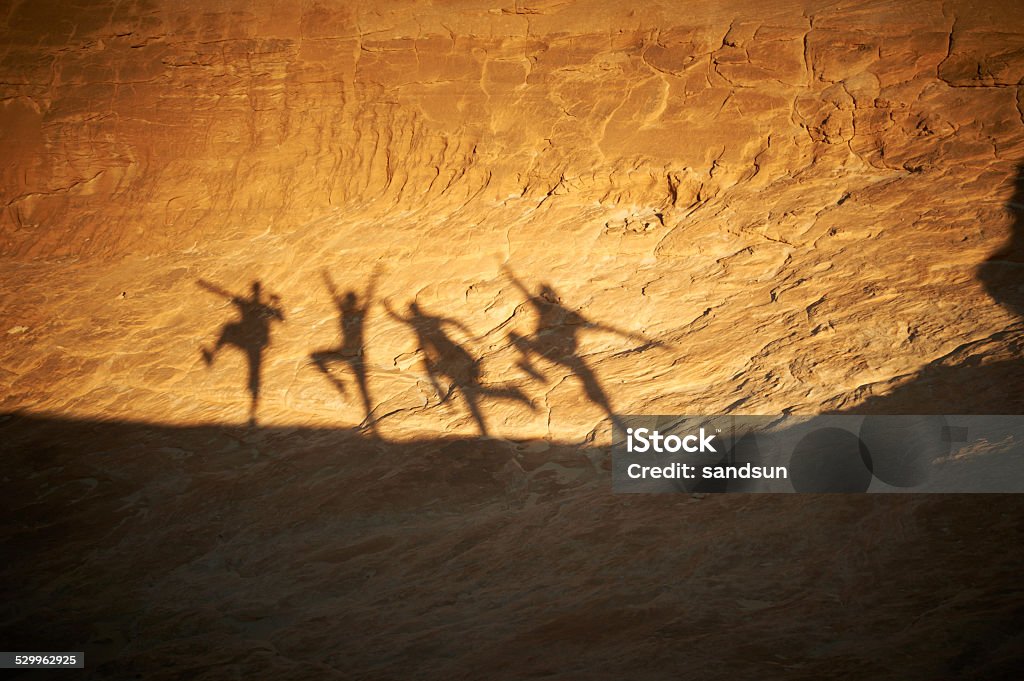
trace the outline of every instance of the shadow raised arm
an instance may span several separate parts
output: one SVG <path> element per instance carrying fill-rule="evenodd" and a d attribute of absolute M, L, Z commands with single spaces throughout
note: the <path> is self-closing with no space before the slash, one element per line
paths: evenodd
<path fill-rule="evenodd" d="M 237 296 L 210 282 L 203 279 L 197 280 L 197 285 L 207 291 L 231 300 L 234 300 Z"/>

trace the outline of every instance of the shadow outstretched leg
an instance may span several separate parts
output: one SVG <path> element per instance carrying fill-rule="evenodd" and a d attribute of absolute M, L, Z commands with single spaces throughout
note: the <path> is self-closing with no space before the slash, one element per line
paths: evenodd
<path fill-rule="evenodd" d="M 343 382 L 331 373 L 330 368 L 330 364 L 334 362 L 343 360 L 339 353 L 332 351 L 321 351 L 313 353 L 310 357 L 312 361 L 317 368 L 343 397 L 348 394 Z"/>

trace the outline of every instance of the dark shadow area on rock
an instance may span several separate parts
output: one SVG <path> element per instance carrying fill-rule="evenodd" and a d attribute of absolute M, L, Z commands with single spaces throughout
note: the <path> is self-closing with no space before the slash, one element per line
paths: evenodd
<path fill-rule="evenodd" d="M 247 388 L 250 398 L 250 409 L 249 424 L 255 426 L 260 395 L 263 354 L 270 343 L 270 328 L 273 321 L 284 322 L 284 317 L 277 295 L 271 295 L 268 301 L 263 299 L 261 283 L 257 280 L 251 283 L 251 292 L 248 297 L 233 294 L 212 283 L 199 279 L 198 284 L 201 288 L 224 298 L 237 308 L 240 318 L 236 321 L 224 324 L 212 349 L 202 346 L 201 351 L 203 359 L 208 367 L 212 365 L 220 351 L 226 346 L 235 347 L 246 355 L 248 373 Z"/>
<path fill-rule="evenodd" d="M 664 679 L 668 668 L 677 679 L 789 678 L 855 678 L 930 679 L 984 672 L 986 678 L 1006 678 L 1023 661 L 1019 634 L 1001 629 L 1018 621 L 1024 598 L 1018 583 L 1024 540 L 1019 496 L 894 496 L 736 495 L 693 499 L 687 495 L 613 495 L 602 452 L 591 447 L 470 437 L 387 442 L 347 428 L 180 426 L 9 414 L 0 418 L 0 455 L 5 463 L 0 634 L 9 650 L 65 649 L 86 652 L 85 679 L 378 678 L 533 678 L 567 670 L 596 681 Z"/>

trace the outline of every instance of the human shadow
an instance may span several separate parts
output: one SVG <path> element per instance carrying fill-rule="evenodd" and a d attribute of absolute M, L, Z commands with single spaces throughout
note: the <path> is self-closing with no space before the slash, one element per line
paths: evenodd
<path fill-rule="evenodd" d="M 348 290 L 344 295 L 340 294 L 327 272 L 323 270 L 322 275 L 337 311 L 340 333 L 340 345 L 334 348 L 312 352 L 309 359 L 343 396 L 347 393 L 343 381 L 332 373 L 331 368 L 332 364 L 341 363 L 347 365 L 355 379 L 363 404 L 365 417 L 359 428 L 368 427 L 376 436 L 377 432 L 376 420 L 373 413 L 373 405 L 367 381 L 365 337 L 365 324 L 369 309 L 372 305 L 380 270 L 375 270 L 364 292 L 360 303 L 358 294 L 353 290 Z"/>
<path fill-rule="evenodd" d="M 611 402 L 593 370 L 579 352 L 579 333 L 585 329 L 607 332 L 644 343 L 636 351 L 654 347 L 665 347 L 664 343 L 648 339 L 641 335 L 589 320 L 577 311 L 565 307 L 557 293 L 550 284 L 542 284 L 534 294 L 509 268 L 505 266 L 504 271 L 514 285 L 527 299 L 537 315 L 535 331 L 529 336 L 523 336 L 515 332 L 509 333 L 509 338 L 520 354 L 519 367 L 538 382 L 547 383 L 547 378 L 534 364 L 534 359 L 542 359 L 567 369 L 580 381 L 589 400 L 604 411 L 615 424 L 622 425 L 613 410 Z"/>
<path fill-rule="evenodd" d="M 893 389 L 882 394 L 852 394 L 830 404 L 827 411 L 860 414 L 1007 414 L 1024 414 L 1024 321 L 1018 319 L 1015 323 L 986 337 L 963 344 L 947 355 L 933 361 Z M 979 266 L 976 274 L 993 300 L 1020 318 L 1024 318 L 1024 165 L 1018 167 L 1015 179 L 1015 191 L 1005 208 L 1015 216 L 1009 242 Z M 843 401 L 856 403 L 847 408 Z"/>
<path fill-rule="evenodd" d="M 1024 318 L 1024 164 L 1017 168 L 1014 193 L 1005 208 L 1015 216 L 1010 241 L 1005 247 L 993 255 L 979 267 L 978 276 L 993 299 L 1020 317 Z"/>
<path fill-rule="evenodd" d="M 248 377 L 247 386 L 250 397 L 249 424 L 254 427 L 260 394 L 263 353 L 270 344 L 270 326 L 273 321 L 284 322 L 284 316 L 279 304 L 279 297 L 272 294 L 268 300 L 263 300 L 260 281 L 254 281 L 251 285 L 251 294 L 247 297 L 233 294 L 211 283 L 201 279 L 197 283 L 201 288 L 229 300 L 237 309 L 241 316 L 238 320 L 224 324 L 212 349 L 201 347 L 202 358 L 208 367 L 212 365 L 220 351 L 226 346 L 233 346 L 245 353 L 248 367 Z"/>
<path fill-rule="evenodd" d="M 483 398 L 511 400 L 522 403 L 535 409 L 527 396 L 516 388 L 485 386 L 481 384 L 481 362 L 447 334 L 446 327 L 453 327 L 472 337 L 472 331 L 457 319 L 428 314 L 415 301 L 408 305 L 408 317 L 397 313 L 386 300 L 385 307 L 391 317 L 407 325 L 416 335 L 419 348 L 423 355 L 423 366 L 434 389 L 441 398 L 439 404 L 445 403 L 458 391 L 464 399 L 481 435 L 487 437 L 489 433 L 479 402 Z M 442 387 L 442 381 L 448 382 L 447 388 Z"/>

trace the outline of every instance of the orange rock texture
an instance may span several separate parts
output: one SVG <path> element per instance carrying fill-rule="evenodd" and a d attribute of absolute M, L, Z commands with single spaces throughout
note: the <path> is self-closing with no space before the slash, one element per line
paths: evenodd
<path fill-rule="evenodd" d="M 124 678 L 725 678 L 1011 678 L 1021 649 L 1019 588 L 1020 502 L 1012 498 L 626 498 L 610 494 L 606 453 L 614 414 L 1024 413 L 1024 4 L 1013 0 L 717 0 L 622 2 L 607 0 L 181 0 L 0 0 L 0 414 L 16 414 L 6 432 L 12 561 L 2 574 L 30 594 L 3 612 L 11 631 L 47 631 L 43 646 L 88 645 L 97 677 Z"/>
<path fill-rule="evenodd" d="M 626 413 L 812 412 L 857 404 L 953 353 L 984 344 L 986 356 L 1005 352 L 1013 342 L 992 339 L 1019 323 L 1019 314 L 987 291 L 976 269 L 1010 241 L 1015 215 L 1007 207 L 1023 148 L 1024 9 L 1012 2 L 738 3 L 267 3 L 251 2 L 5 3 L 0 56 L 3 212 L 0 216 L 5 336 L 0 362 L 3 409 L 183 422 L 247 418 L 246 354 L 230 346 L 209 370 L 199 352 L 233 316 L 231 304 L 195 285 L 202 278 L 242 296 L 257 279 L 278 301 L 286 320 L 272 324 L 262 358 L 259 415 L 267 423 L 359 424 L 367 415 L 357 390 L 345 396 L 310 363 L 310 353 L 337 345 L 338 325 L 325 273 L 340 292 L 363 292 L 376 267 L 381 275 L 365 321 L 366 374 L 381 430 L 392 434 L 478 430 L 460 397 L 441 405 L 425 374 L 415 333 L 385 311 L 385 300 L 402 313 L 410 302 L 466 325 L 448 334 L 477 360 L 482 386 L 511 385 L 532 401 L 482 399 L 492 431 L 503 436 L 581 438 L 604 427 L 606 414 L 564 363 L 541 366 L 544 383 L 517 369 L 520 354 L 508 338 L 536 329 L 536 312 L 501 267 L 506 265 L 534 294 L 547 282 L 564 307 L 622 334 L 582 326 L 574 339 L 613 409 Z M 952 394 L 939 411 L 971 410 Z"/>

